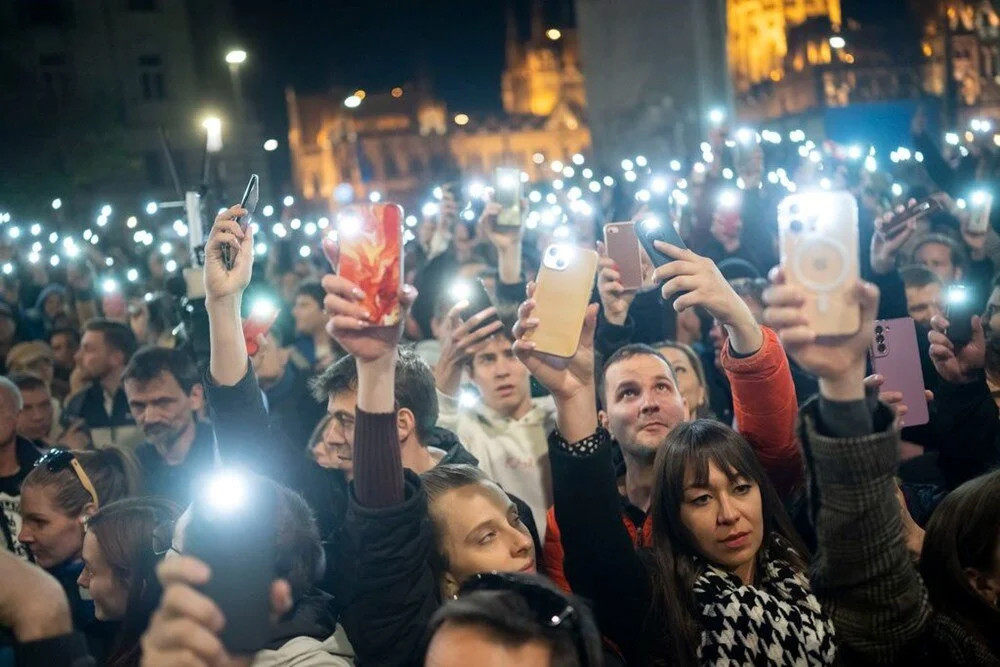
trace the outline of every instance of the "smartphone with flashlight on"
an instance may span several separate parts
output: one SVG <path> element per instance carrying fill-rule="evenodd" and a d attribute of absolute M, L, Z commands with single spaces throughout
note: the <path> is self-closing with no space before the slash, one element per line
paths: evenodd
<path fill-rule="evenodd" d="M 821 337 L 852 335 L 859 330 L 861 323 L 861 308 L 853 292 L 860 277 L 857 204 L 851 193 L 841 191 L 795 194 L 785 198 L 778 207 L 780 262 L 788 284 L 799 288 L 805 295 L 804 313 L 810 327 Z"/>
<path fill-rule="evenodd" d="M 903 231 L 906 222 L 919 216 L 928 215 L 941 210 L 941 205 L 936 199 L 929 197 L 921 200 L 906 209 L 901 213 L 893 217 L 886 226 L 882 228 L 882 232 L 886 239 L 893 239 Z"/>
<path fill-rule="evenodd" d="M 477 278 L 473 280 L 457 280 L 451 285 L 450 294 L 456 303 L 460 301 L 466 301 L 468 305 L 458 312 L 463 321 L 468 321 L 480 312 L 494 306 L 493 302 L 482 280 Z M 499 320 L 498 316 L 494 314 L 477 325 L 474 330 L 484 327 Z"/>
<path fill-rule="evenodd" d="M 570 358 L 575 354 L 595 278 L 598 259 L 596 251 L 576 247 L 569 244 L 552 244 L 545 250 L 537 277 L 534 299 L 536 304 L 534 314 L 539 320 L 538 326 L 525 337 L 534 342 L 537 351 L 564 358 Z"/>
<path fill-rule="evenodd" d="M 519 169 L 499 167 L 495 171 L 494 198 L 503 208 L 497 219 L 497 225 L 504 227 L 519 227 L 521 223 L 521 210 L 522 188 Z"/>
<path fill-rule="evenodd" d="M 391 203 L 380 203 L 347 207 L 339 214 L 337 227 L 339 250 L 337 273 L 357 285 L 364 294 L 363 307 L 369 312 L 371 325 L 379 326 L 393 326 L 400 322 L 401 312 L 398 295 L 402 286 L 403 266 L 403 253 L 402 232 L 403 210 L 399 205 Z"/>
<path fill-rule="evenodd" d="M 656 215 L 648 215 L 635 223 L 635 231 L 641 247 L 654 267 L 659 267 L 674 260 L 661 252 L 653 246 L 655 241 L 661 241 L 677 247 L 683 250 L 688 248 L 671 222 Z"/>
<path fill-rule="evenodd" d="M 257 340 L 259 336 L 267 334 L 275 322 L 279 314 L 279 310 L 271 300 L 261 297 L 254 301 L 249 314 L 242 324 L 242 331 L 249 356 L 257 354 L 259 346 Z"/>
<path fill-rule="evenodd" d="M 240 207 L 247 212 L 237 217 L 236 220 L 242 230 L 245 232 L 249 225 L 258 204 L 259 196 L 259 178 L 257 174 L 251 174 L 250 178 L 243 196 L 241 200 Z M 226 245 L 222 247 L 223 261 L 227 270 L 232 270 L 234 262 L 230 246 Z"/>
<path fill-rule="evenodd" d="M 969 203 L 969 209 L 970 215 L 968 223 L 968 231 L 980 234 L 986 233 L 989 229 L 991 212 L 993 200 L 993 195 L 987 191 L 978 190 L 971 195 Z"/>
<path fill-rule="evenodd" d="M 183 553 L 203 561 L 211 569 L 211 578 L 200 590 L 219 607 L 226 620 L 219 638 L 230 653 L 254 653 L 267 644 L 272 634 L 270 615 L 270 588 L 275 576 L 277 541 L 277 486 L 264 478 L 239 471 L 222 469 L 212 473 L 196 482 L 196 493 L 190 508 L 190 519 L 183 537 Z"/>
<path fill-rule="evenodd" d="M 964 346 L 971 341 L 973 333 L 971 318 L 977 314 L 976 300 L 973 296 L 973 292 L 962 284 L 952 284 L 946 292 L 946 314 L 949 324 L 946 334 L 949 340 L 957 347 Z"/>

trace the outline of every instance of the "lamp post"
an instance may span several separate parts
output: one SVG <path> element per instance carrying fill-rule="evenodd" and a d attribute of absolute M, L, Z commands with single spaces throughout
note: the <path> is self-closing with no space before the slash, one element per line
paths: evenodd
<path fill-rule="evenodd" d="M 239 49 L 235 49 L 228 52 L 224 58 L 229 68 L 233 92 L 236 102 L 238 113 L 242 117 L 244 109 L 244 101 L 239 73 L 240 66 L 246 61 L 247 55 L 246 51 Z"/>

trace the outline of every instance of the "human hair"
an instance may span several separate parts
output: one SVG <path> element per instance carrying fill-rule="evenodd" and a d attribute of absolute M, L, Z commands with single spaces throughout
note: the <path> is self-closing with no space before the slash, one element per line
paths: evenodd
<path fill-rule="evenodd" d="M 967 262 L 965 253 L 961 246 L 952 238 L 943 234 L 935 233 L 929 233 L 919 240 L 913 248 L 911 257 L 915 258 L 922 247 L 928 244 L 933 243 L 944 245 L 949 248 L 951 262 L 954 267 L 959 268 L 964 268 Z"/>
<path fill-rule="evenodd" d="M 276 551 L 275 576 L 287 580 L 291 588 L 293 600 L 298 600 L 307 593 L 322 574 L 325 567 L 325 557 L 319 532 L 314 515 L 308 504 L 300 494 L 267 478 L 260 477 L 263 482 L 275 486 L 277 497 L 275 517 L 276 527 Z"/>
<path fill-rule="evenodd" d="M 87 532 L 92 532 L 117 581 L 128 588 L 125 613 L 106 664 L 113 667 L 138 665 L 141 653 L 139 640 L 162 596 L 162 589 L 154 570 L 163 557 L 156 554 L 153 542 L 153 533 L 158 526 L 176 521 L 182 510 L 177 505 L 166 499 L 154 497 L 123 498 L 103 506 L 86 521 Z"/>
<path fill-rule="evenodd" d="M 37 390 L 49 391 L 48 384 L 42 378 L 34 374 L 25 372 L 12 373 L 8 376 L 10 381 L 14 383 L 18 389 L 22 394 L 22 404 L 23 402 L 23 392 Z"/>
<path fill-rule="evenodd" d="M 177 325 L 179 321 L 174 298 L 170 293 L 160 292 L 153 295 L 146 303 L 148 311 L 148 327 L 150 332 L 155 338 L 172 331 Z"/>
<path fill-rule="evenodd" d="M 115 446 L 91 451 L 73 451 L 72 455 L 83 469 L 95 489 L 100 506 L 136 494 L 140 485 L 140 472 L 137 461 L 131 453 Z M 93 502 L 91 495 L 83 485 L 75 470 L 70 466 L 51 472 L 46 465 L 36 465 L 22 481 L 22 488 L 33 486 L 55 488 L 55 505 L 64 515 L 72 517 L 79 516 L 87 504 Z"/>
<path fill-rule="evenodd" d="M 428 513 L 431 517 L 435 541 L 435 550 L 431 557 L 432 570 L 438 581 L 449 570 L 450 564 L 442 546 L 444 533 L 443 527 L 440 522 L 435 516 L 434 505 L 446 492 L 463 487 L 492 481 L 482 470 L 475 466 L 464 464 L 443 464 L 435 467 L 421 474 L 421 482 L 427 498 Z"/>
<path fill-rule="evenodd" d="M 609 368 L 616 364 L 637 356 L 653 356 L 664 362 L 668 368 L 672 379 L 676 385 L 676 375 L 671 365 L 664 355 L 649 345 L 641 343 L 630 343 L 619 348 L 605 360 L 598 378 L 598 397 L 602 405 L 606 405 L 605 396 L 605 377 Z"/>
<path fill-rule="evenodd" d="M 123 372 L 123 382 L 130 380 L 143 384 L 155 379 L 163 373 L 167 373 L 173 376 L 185 394 L 190 394 L 193 387 L 203 381 L 196 365 L 188 354 L 178 349 L 153 346 L 146 346 L 135 353 Z"/>
<path fill-rule="evenodd" d="M 509 589 L 474 590 L 448 601 L 437 610 L 429 622 L 427 643 L 428 647 L 435 633 L 446 624 L 477 629 L 485 633 L 495 642 L 509 648 L 517 648 L 532 641 L 540 641 L 549 647 L 551 655 L 550 667 L 596 667 L 602 663 L 602 646 L 598 629 L 591 613 L 581 602 L 559 590 L 543 577 L 525 574 L 510 574 L 511 585 Z M 530 588 L 537 588 L 555 600 L 563 599 L 566 606 L 575 609 L 572 619 L 553 627 L 539 619 L 540 611 L 534 607 L 528 597 Z"/>
<path fill-rule="evenodd" d="M 326 293 L 320 283 L 316 282 L 306 282 L 301 284 L 296 288 L 294 297 L 307 296 L 316 302 L 321 310 L 322 309 Z"/>
<path fill-rule="evenodd" d="M 10 401 L 14 409 L 14 412 L 20 412 L 23 408 L 23 398 L 19 388 L 12 380 L 4 376 L 0 376 L 0 395 L 6 395 L 6 399 Z"/>
<path fill-rule="evenodd" d="M 756 558 L 757 572 L 768 558 L 781 557 L 799 572 L 805 571 L 807 550 L 794 530 L 778 495 L 749 443 L 736 431 L 714 420 L 700 419 L 675 426 L 656 454 L 650 510 L 652 517 L 652 545 L 650 549 L 653 599 L 649 621 L 658 625 L 648 628 L 648 635 L 658 650 L 653 654 L 672 656 L 671 664 L 696 665 L 695 648 L 700 644 L 700 633 L 693 593 L 694 584 L 707 567 L 704 557 L 700 555 L 692 535 L 682 522 L 680 512 L 684 497 L 685 474 L 690 471 L 695 484 L 704 485 L 708 483 L 710 463 L 715 465 L 733 481 L 739 476 L 757 484 L 761 497 L 764 539 Z"/>
<path fill-rule="evenodd" d="M 929 269 L 921 265 L 909 265 L 899 270 L 900 276 L 906 288 L 921 288 L 933 284 L 943 285 L 942 281 L 938 275 Z"/>
<path fill-rule="evenodd" d="M 134 334 L 127 324 L 104 318 L 95 318 L 85 322 L 84 331 L 92 331 L 101 333 L 107 346 L 122 353 L 125 363 L 129 361 L 137 348 L 137 342 Z"/>
<path fill-rule="evenodd" d="M 964 483 L 946 496 L 934 511 L 926 527 L 920 561 L 920 571 L 928 590 L 929 598 L 935 610 L 957 621 L 971 634 L 990 645 L 996 645 L 996 629 L 1000 627 L 1000 611 L 978 594 L 969 581 L 966 569 L 973 568 L 984 574 L 997 566 L 995 562 L 1000 535 L 1000 470 L 995 470 Z"/>
<path fill-rule="evenodd" d="M 81 337 L 80 332 L 71 327 L 60 327 L 52 330 L 48 337 L 51 346 L 52 339 L 59 335 L 65 335 L 72 339 L 76 345 L 80 345 Z"/>
<path fill-rule="evenodd" d="M 407 409 L 414 415 L 417 436 L 421 443 L 426 442 L 432 435 L 437 424 L 439 408 L 433 372 L 425 361 L 409 346 L 400 346 L 397 351 L 394 389 L 396 410 Z M 324 402 L 331 396 L 347 391 L 357 391 L 357 369 L 356 360 L 351 356 L 344 356 L 329 366 L 318 376 L 309 383 L 316 401 Z"/>
<path fill-rule="evenodd" d="M 708 417 L 711 412 L 708 399 L 708 386 L 703 364 L 694 349 L 682 342 L 670 340 L 664 340 L 651 345 L 654 349 L 667 348 L 675 349 L 681 351 L 687 359 L 697 377 L 699 384 L 705 391 L 705 401 L 697 408 L 693 414 L 696 418 Z M 672 370 L 676 377 L 676 372 L 671 365 Z"/>

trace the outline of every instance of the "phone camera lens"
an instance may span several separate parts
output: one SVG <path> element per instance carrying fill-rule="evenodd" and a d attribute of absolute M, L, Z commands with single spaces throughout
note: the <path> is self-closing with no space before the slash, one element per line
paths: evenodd
<path fill-rule="evenodd" d="M 879 325 L 875 327 L 875 331 L 876 335 L 879 335 L 883 333 L 884 329 L 881 325 Z"/>
<path fill-rule="evenodd" d="M 565 260 L 560 259 L 555 262 L 555 268 L 560 269 L 561 269 L 565 268 L 566 264 Z"/>
<path fill-rule="evenodd" d="M 882 343 L 878 343 L 877 348 L 878 352 L 883 353 L 887 350 L 886 344 Z"/>
<path fill-rule="evenodd" d="M 789 228 L 792 233 L 800 233 L 803 228 L 802 222 L 797 219 L 790 222 Z"/>

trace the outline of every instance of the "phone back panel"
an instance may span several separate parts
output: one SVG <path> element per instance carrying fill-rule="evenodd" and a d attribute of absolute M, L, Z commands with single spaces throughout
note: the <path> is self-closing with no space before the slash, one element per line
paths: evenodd
<path fill-rule="evenodd" d="M 546 249 L 538 275 L 534 298 L 536 305 L 533 315 L 539 319 L 539 325 L 525 337 L 535 342 L 537 351 L 565 358 L 572 357 L 576 351 L 596 272 L 598 257 L 596 251 L 553 244 Z M 560 260 L 560 252 L 567 254 Z"/>
<path fill-rule="evenodd" d="M 816 192 L 788 196 L 779 206 L 778 214 L 781 261 L 787 283 L 801 289 L 806 296 L 804 311 L 809 324 L 818 336 L 852 335 L 860 328 L 860 307 L 854 295 L 854 287 L 859 279 L 858 248 L 858 208 L 853 196 L 846 192 Z"/>
<path fill-rule="evenodd" d="M 604 240 L 608 256 L 617 263 L 623 287 L 628 290 L 639 290 L 643 285 L 643 277 L 640 254 L 642 251 L 635 230 L 634 222 L 617 222 L 604 225 Z"/>
<path fill-rule="evenodd" d="M 496 202 L 500 204 L 503 208 L 497 219 L 497 225 L 508 227 L 519 227 L 521 223 L 521 198 L 522 194 L 521 173 L 520 169 L 499 167 L 495 171 L 494 196 Z"/>
<path fill-rule="evenodd" d="M 907 406 L 909 412 L 901 419 L 903 426 L 912 426 L 924 424 L 929 421 L 928 405 L 924 393 L 924 384 L 914 319 L 908 317 L 875 321 L 875 338 L 870 349 L 870 354 L 875 372 L 883 376 L 885 380 L 880 390 L 903 392 L 903 404 Z"/>
<path fill-rule="evenodd" d="M 401 287 L 403 264 L 402 226 L 403 210 L 398 204 L 385 203 L 354 206 L 346 208 L 339 218 L 338 225 L 339 258 L 337 270 L 340 275 L 356 284 L 365 294 L 363 305 L 371 315 L 372 323 L 379 326 L 389 326 L 398 324 L 400 317 L 398 294 Z"/>
<path fill-rule="evenodd" d="M 682 249 L 688 249 L 670 220 L 661 220 L 657 217 L 651 217 L 636 222 L 635 229 L 640 245 L 654 267 L 659 267 L 674 260 L 655 248 L 654 241 L 661 241 L 675 246 Z"/>

